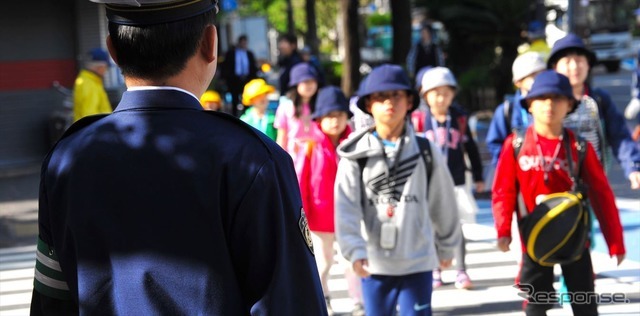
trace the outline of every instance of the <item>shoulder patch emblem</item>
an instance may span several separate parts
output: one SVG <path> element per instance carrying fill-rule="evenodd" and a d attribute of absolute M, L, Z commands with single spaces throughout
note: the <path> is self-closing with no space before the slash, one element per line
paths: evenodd
<path fill-rule="evenodd" d="M 307 219 L 303 208 L 301 208 L 300 211 L 301 214 L 299 222 L 299 227 L 303 238 L 307 246 L 313 255 L 315 256 L 311 234 L 309 228 Z"/>

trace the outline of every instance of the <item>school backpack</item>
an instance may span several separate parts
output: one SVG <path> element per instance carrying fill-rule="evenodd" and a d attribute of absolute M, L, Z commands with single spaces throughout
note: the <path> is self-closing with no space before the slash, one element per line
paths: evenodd
<path fill-rule="evenodd" d="M 529 213 L 524 210 L 520 210 L 521 214 L 519 225 L 520 233 L 528 255 L 535 262 L 543 266 L 552 266 L 556 264 L 566 264 L 579 260 L 584 252 L 590 231 L 589 210 L 584 187 L 579 177 L 586 150 L 586 141 L 576 136 L 575 146 L 578 153 L 578 166 L 575 173 L 571 171 L 570 176 L 574 184 L 571 191 L 549 194 Z M 524 143 L 526 130 L 516 130 L 513 142 L 514 152 L 517 159 L 521 148 Z M 562 141 L 567 155 L 569 170 L 574 170 L 571 155 L 571 145 L 565 129 L 565 135 Z"/>

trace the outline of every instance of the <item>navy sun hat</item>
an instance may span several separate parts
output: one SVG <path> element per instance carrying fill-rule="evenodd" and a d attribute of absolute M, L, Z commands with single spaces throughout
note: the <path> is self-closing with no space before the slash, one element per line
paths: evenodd
<path fill-rule="evenodd" d="M 339 111 L 346 112 L 349 118 L 353 116 L 353 115 L 349 109 L 349 102 L 344 94 L 341 89 L 335 86 L 328 86 L 319 90 L 316 101 L 316 108 L 314 114 L 313 112 L 311 118 L 315 120 L 324 116 L 328 114 L 333 111 Z"/>
<path fill-rule="evenodd" d="M 560 95 L 565 96 L 574 103 L 572 110 L 568 113 L 572 113 L 577 107 L 578 102 L 573 95 L 573 90 L 569 80 L 566 76 L 553 70 L 545 70 L 537 75 L 528 94 L 524 98 L 520 100 L 522 107 L 528 110 L 529 106 L 527 101 L 545 95 Z"/>
<path fill-rule="evenodd" d="M 357 107 L 367 114 L 372 114 L 366 109 L 365 98 L 373 93 L 396 90 L 406 90 L 409 94 L 413 96 L 413 105 L 409 112 L 409 113 L 416 109 L 419 105 L 420 99 L 418 93 L 413 87 L 409 78 L 405 71 L 398 65 L 386 64 L 382 64 L 372 70 L 361 86 L 358 91 L 358 96 Z"/>
<path fill-rule="evenodd" d="M 581 38 L 575 34 L 571 33 L 562 38 L 556 41 L 554 44 L 547 62 L 547 69 L 551 69 L 556 65 L 557 61 L 571 52 L 576 52 L 579 54 L 585 55 L 587 57 L 590 67 L 593 67 L 597 61 L 596 56 L 592 51 L 588 49 Z"/>
<path fill-rule="evenodd" d="M 89 56 L 89 60 L 92 61 L 98 61 L 107 63 L 110 67 L 111 61 L 109 55 L 106 50 L 105 50 L 101 48 L 95 48 L 91 50 L 90 50 L 88 54 Z"/>
<path fill-rule="evenodd" d="M 318 81 L 318 74 L 316 70 L 313 66 L 306 62 L 302 62 L 295 65 L 291 70 L 290 75 L 290 79 L 288 85 L 289 88 L 296 86 L 300 83 L 312 79 Z"/>

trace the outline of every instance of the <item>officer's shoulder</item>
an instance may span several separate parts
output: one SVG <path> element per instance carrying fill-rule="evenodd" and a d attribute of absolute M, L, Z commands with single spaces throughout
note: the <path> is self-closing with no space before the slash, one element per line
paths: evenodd
<path fill-rule="evenodd" d="M 237 118 L 231 115 L 222 112 L 212 111 L 202 111 L 205 113 L 211 118 L 221 120 L 232 126 L 240 131 L 244 132 L 247 139 L 252 139 L 256 144 L 254 145 L 260 145 L 270 155 L 280 155 L 281 153 L 279 149 L 282 149 L 266 135 L 260 131 L 254 128 Z"/>

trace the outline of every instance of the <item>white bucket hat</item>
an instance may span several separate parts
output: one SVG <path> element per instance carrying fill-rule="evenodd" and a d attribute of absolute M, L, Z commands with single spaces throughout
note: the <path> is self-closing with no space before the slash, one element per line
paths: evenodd
<path fill-rule="evenodd" d="M 512 67 L 513 83 L 517 82 L 534 73 L 539 72 L 546 69 L 546 63 L 543 56 L 539 53 L 531 51 L 522 54 L 517 57 L 514 61 Z"/>
<path fill-rule="evenodd" d="M 449 69 L 445 67 L 434 67 L 425 72 L 422 78 L 422 82 L 420 94 L 422 96 L 428 91 L 438 87 L 445 86 L 450 86 L 456 89 L 458 88 L 456 79 Z"/>

